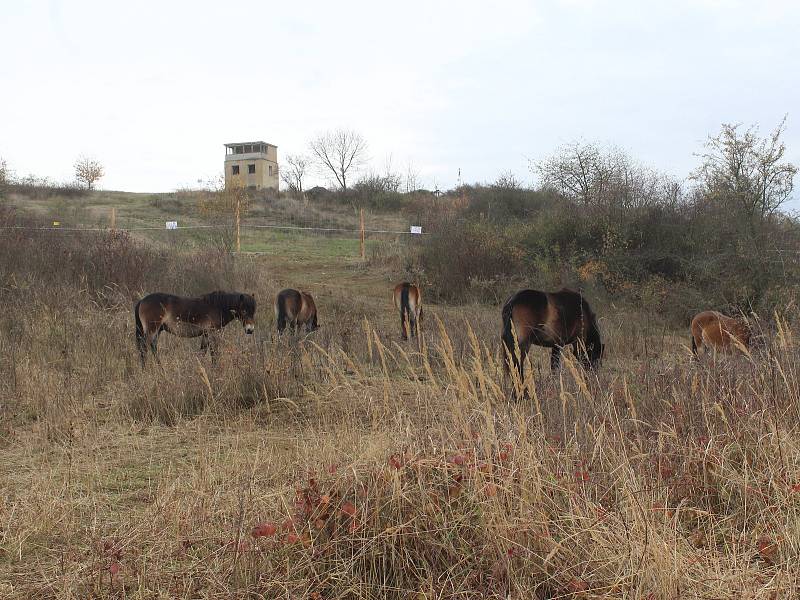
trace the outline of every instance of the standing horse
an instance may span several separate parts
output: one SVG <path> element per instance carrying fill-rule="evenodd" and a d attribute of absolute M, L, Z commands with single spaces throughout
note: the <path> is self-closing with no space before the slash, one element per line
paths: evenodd
<path fill-rule="evenodd" d="M 419 332 L 418 330 L 423 318 L 422 301 L 421 292 L 418 286 L 407 282 L 403 282 L 395 286 L 393 293 L 393 297 L 395 306 L 400 312 L 401 327 L 401 336 L 404 341 L 410 337 L 417 337 Z"/>
<path fill-rule="evenodd" d="M 154 356 L 157 356 L 157 342 L 160 332 L 165 331 L 181 337 L 202 337 L 201 351 L 209 350 L 214 359 L 217 343 L 214 334 L 235 319 L 241 320 L 246 334 L 254 333 L 254 316 L 256 309 L 256 301 L 252 295 L 235 292 L 230 293 L 216 291 L 196 298 L 188 298 L 162 293 L 153 293 L 140 300 L 134 307 L 137 346 L 140 353 L 142 365 L 144 368 L 148 344 Z"/>
<path fill-rule="evenodd" d="M 277 294 L 274 308 L 277 327 L 277 331 L 281 333 L 288 327 L 295 332 L 303 328 L 309 333 L 319 328 L 315 302 L 310 294 L 294 289 L 284 289 Z"/>
<path fill-rule="evenodd" d="M 580 357 L 585 367 L 594 368 L 603 355 L 604 347 L 601 340 L 596 318 L 589 305 L 580 293 L 565 289 L 552 293 L 527 289 L 517 292 L 505 304 L 502 310 L 503 327 L 502 340 L 504 348 L 508 355 L 505 362 L 505 368 L 507 373 L 512 363 L 523 379 L 524 359 L 532 344 L 551 348 L 551 370 L 559 369 L 561 352 L 564 346 L 572 344 L 575 355 Z M 515 350 L 518 344 L 519 353 Z"/>
<path fill-rule="evenodd" d="M 714 352 L 731 353 L 737 349 L 746 351 L 750 347 L 751 337 L 751 329 L 744 321 L 726 316 L 716 311 L 709 310 L 698 313 L 691 321 L 690 329 L 692 340 L 691 346 L 693 354 L 697 357 L 700 349 L 705 348 Z"/>

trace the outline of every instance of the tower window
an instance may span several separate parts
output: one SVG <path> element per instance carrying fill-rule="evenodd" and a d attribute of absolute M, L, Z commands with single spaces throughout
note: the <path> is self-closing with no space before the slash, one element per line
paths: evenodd
<path fill-rule="evenodd" d="M 256 171 L 255 164 L 249 164 L 248 167 L 248 173 L 251 174 L 255 174 Z"/>
<path fill-rule="evenodd" d="M 232 171 L 231 170 L 232 175 L 238 175 L 240 171 L 240 169 L 239 165 L 234 165 L 231 167 Z"/>

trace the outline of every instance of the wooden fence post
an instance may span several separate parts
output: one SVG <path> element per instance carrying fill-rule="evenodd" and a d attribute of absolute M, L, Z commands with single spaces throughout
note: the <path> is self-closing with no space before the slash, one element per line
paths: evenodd
<path fill-rule="evenodd" d="M 365 233 L 364 212 L 362 207 L 360 210 L 360 255 L 361 259 L 365 259 Z"/>
<path fill-rule="evenodd" d="M 236 208 L 235 212 L 236 228 L 236 250 L 237 254 L 241 252 L 240 241 L 240 221 L 241 199 L 241 195 L 237 192 L 236 199 Z"/>

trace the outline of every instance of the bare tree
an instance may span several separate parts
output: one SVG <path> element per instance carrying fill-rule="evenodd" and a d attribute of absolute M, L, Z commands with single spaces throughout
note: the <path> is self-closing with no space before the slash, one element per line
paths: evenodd
<path fill-rule="evenodd" d="M 791 197 L 794 177 L 798 169 L 796 165 L 784 160 L 785 146 L 781 139 L 786 126 L 785 116 L 775 129 L 766 138 L 760 138 L 757 126 L 751 126 L 745 132 L 740 131 L 741 124 L 723 124 L 720 132 L 715 136 L 710 136 L 705 146 L 707 151 L 701 155 L 702 163 L 691 178 L 698 182 L 703 196 L 710 201 L 719 203 L 733 209 L 747 217 L 762 220 L 776 211 Z"/>
<path fill-rule="evenodd" d="M 579 201 L 587 206 L 598 203 L 612 174 L 613 168 L 608 156 L 598 144 L 575 142 L 564 146 L 549 158 L 532 165 L 532 170 L 538 173 L 544 186 L 552 188 L 564 195 Z"/>
<path fill-rule="evenodd" d="M 386 157 L 384 166 L 383 185 L 385 191 L 394 192 L 398 192 L 402 184 L 402 175 L 394 171 L 392 164 L 392 158 L 391 154 Z"/>
<path fill-rule="evenodd" d="M 522 184 L 513 172 L 508 170 L 501 173 L 500 174 L 492 185 L 492 187 L 502 189 L 521 189 Z"/>
<path fill-rule="evenodd" d="M 6 160 L 0 157 L 0 185 L 4 185 L 10 182 L 11 178 L 11 174 L 7 164 Z"/>
<path fill-rule="evenodd" d="M 323 171 L 332 173 L 341 189 L 346 191 L 348 175 L 354 170 L 356 170 L 366 162 L 367 144 L 363 137 L 358 133 L 352 130 L 337 129 L 320 135 L 309 143 L 309 147 L 318 166 Z"/>
<path fill-rule="evenodd" d="M 302 196 L 303 192 L 303 181 L 310 163 L 310 159 L 306 155 L 299 154 L 297 155 L 287 155 L 285 160 L 286 164 L 281 166 L 279 170 L 281 179 L 289 188 L 289 190 Z"/>
<path fill-rule="evenodd" d="M 409 158 L 406 169 L 405 180 L 405 192 L 413 192 L 417 190 L 419 186 L 419 171 L 415 167 Z"/>
<path fill-rule="evenodd" d="M 84 184 L 88 190 L 92 190 L 96 182 L 104 176 L 104 168 L 100 162 L 91 158 L 82 155 L 74 164 L 76 178 L 79 182 Z"/>
<path fill-rule="evenodd" d="M 632 159 L 623 151 L 614 147 L 604 147 L 594 143 L 574 142 L 563 147 L 550 157 L 542 161 L 531 164 L 532 170 L 538 174 L 543 185 L 586 206 L 595 206 L 625 208 L 635 208 L 650 205 L 672 205 L 681 200 L 681 186 L 674 178 L 644 166 Z"/>
<path fill-rule="evenodd" d="M 212 216 L 219 220 L 222 226 L 218 229 L 212 231 L 211 239 L 212 243 L 225 252 L 239 251 L 240 245 L 240 225 L 241 219 L 250 210 L 253 198 L 240 180 L 229 181 L 226 185 L 224 172 L 214 177 L 198 181 L 201 185 L 200 189 L 179 190 L 178 194 L 185 193 L 189 197 L 196 198 L 198 208 L 203 215 Z"/>

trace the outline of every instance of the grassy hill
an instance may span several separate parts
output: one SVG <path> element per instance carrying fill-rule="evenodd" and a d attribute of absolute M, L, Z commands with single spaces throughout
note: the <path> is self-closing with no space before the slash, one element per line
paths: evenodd
<path fill-rule="evenodd" d="M 529 399 L 513 403 L 498 353 L 499 309 L 496 303 L 426 303 L 424 346 L 399 342 L 399 320 L 390 302 L 391 285 L 403 274 L 407 236 L 373 235 L 366 260 L 359 259 L 357 236 L 245 229 L 242 256 L 225 252 L 229 230 L 155 230 L 121 234 L 3 230 L 0 238 L 0 482 L 0 596 L 10 598 L 701 598 L 789 598 L 800 582 L 800 453 L 798 388 L 800 355 L 791 329 L 784 321 L 758 354 L 691 363 L 687 333 L 622 304 L 596 303 L 608 356 L 597 373 L 585 373 L 572 361 L 551 375 L 545 350 L 534 351 L 525 382 Z M 248 339 L 236 322 L 225 329 L 218 363 L 197 353 L 198 341 L 160 337 L 161 362 L 140 369 L 134 345 L 132 306 L 137 297 L 154 290 L 193 294 L 217 288 L 249 291 L 258 298 L 257 334 Z M 61 222 L 65 226 L 106 224 L 113 206 L 119 228 L 162 227 L 166 219 L 193 226 L 219 222 L 222 217 L 201 215 L 192 197 L 98 192 L 79 202 L 11 197 L 2 209 L 3 222 Z M 357 228 L 358 216 L 350 206 L 279 199 L 255 204 L 244 222 Z M 322 328 L 310 336 L 280 339 L 273 334 L 272 297 L 285 285 L 307 289 L 317 298 Z M 412 218 L 407 211 L 367 211 L 368 228 L 406 230 Z"/>

